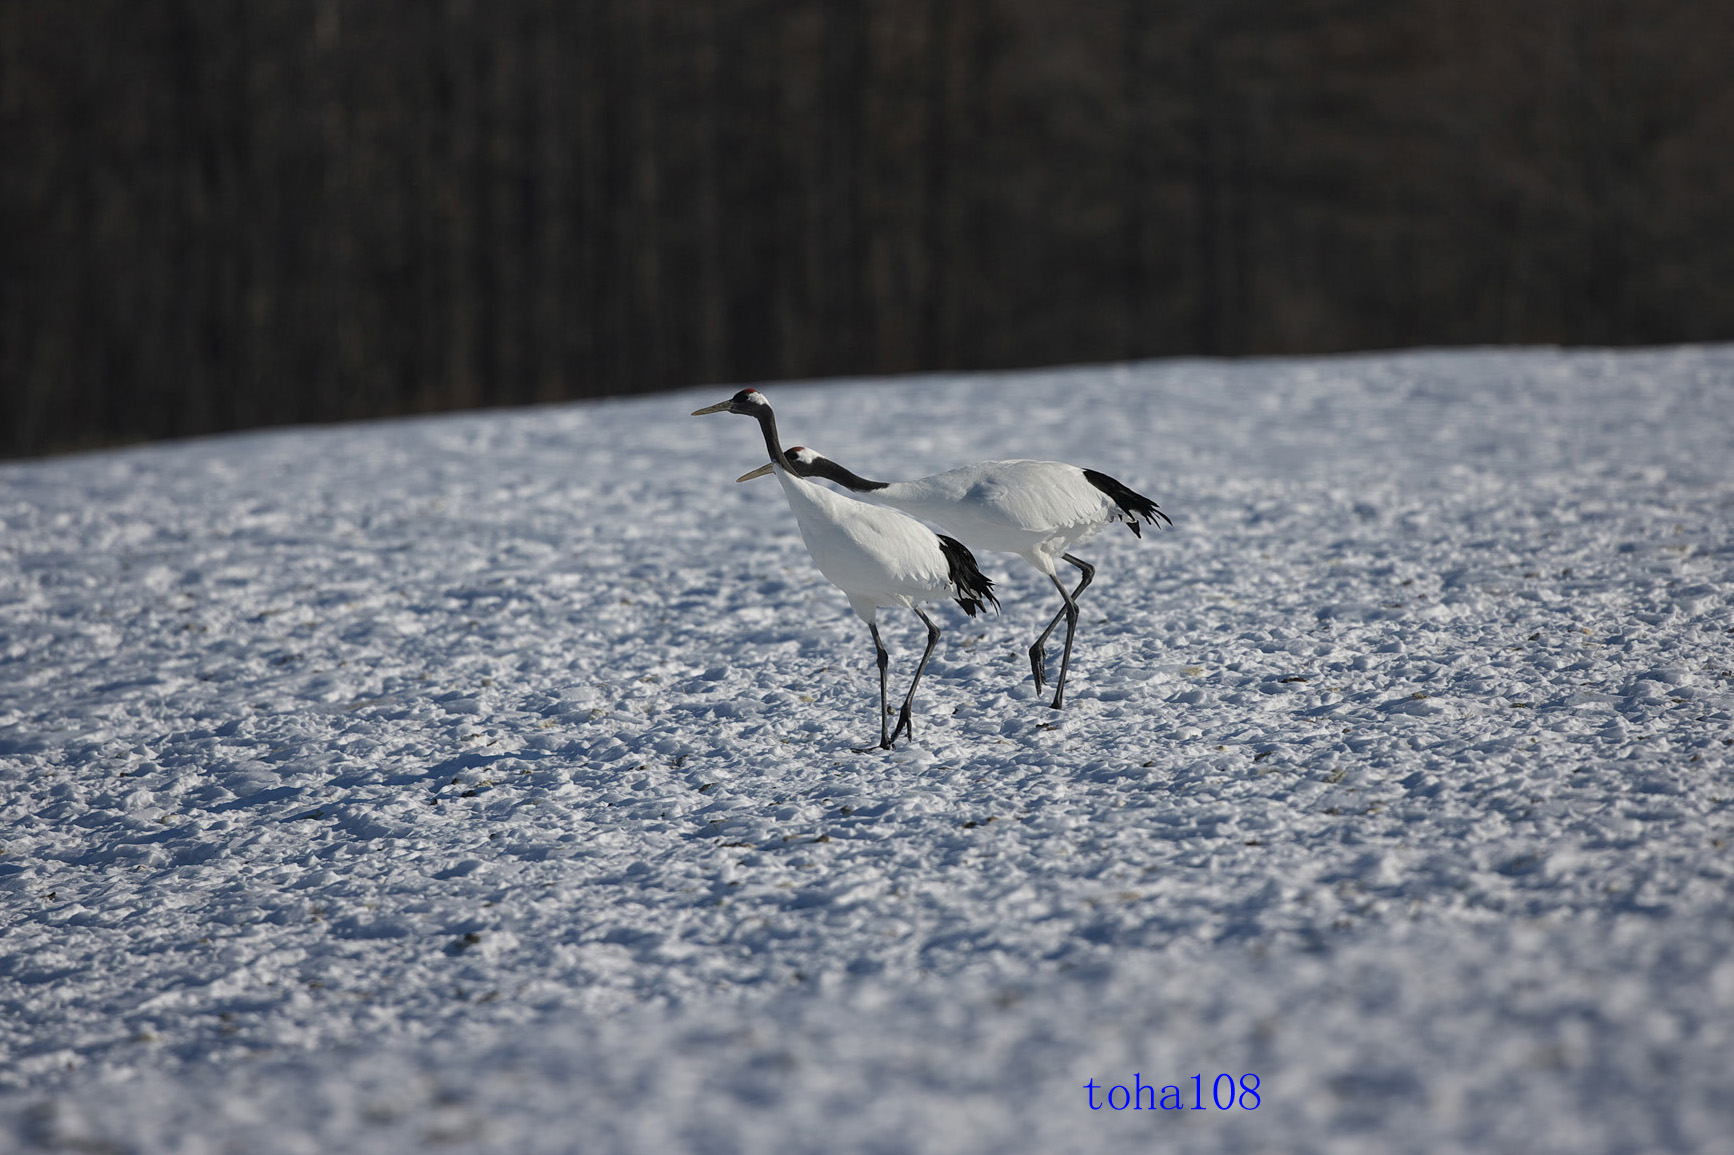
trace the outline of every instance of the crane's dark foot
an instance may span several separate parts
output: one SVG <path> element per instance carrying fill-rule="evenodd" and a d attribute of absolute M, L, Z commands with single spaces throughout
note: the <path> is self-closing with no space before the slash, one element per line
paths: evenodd
<path fill-rule="evenodd" d="M 877 744 L 873 745 L 858 747 L 851 747 L 852 752 L 859 754 L 871 753 L 884 750 L 889 750 L 893 748 L 891 739 L 882 738 Z"/>
<path fill-rule="evenodd" d="M 1063 697 L 1063 688 L 1056 693 L 1055 697 L 1051 703 L 1050 708 L 1056 710 L 1062 709 L 1064 704 Z"/>
<path fill-rule="evenodd" d="M 1039 643 L 1030 647 L 1029 654 L 1035 686 L 1038 693 L 1044 689 L 1046 684 L 1045 669 L 1045 651 Z"/>
<path fill-rule="evenodd" d="M 913 734 L 910 710 L 906 707 L 901 711 L 896 725 L 892 731 L 890 740 L 893 744 L 900 734 L 906 734 L 913 742 Z"/>

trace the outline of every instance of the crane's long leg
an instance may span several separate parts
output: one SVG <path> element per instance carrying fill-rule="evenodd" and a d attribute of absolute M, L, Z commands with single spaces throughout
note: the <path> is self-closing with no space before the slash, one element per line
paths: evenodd
<path fill-rule="evenodd" d="M 1060 676 L 1053 708 L 1061 708 L 1066 674 L 1077 618 L 1076 600 L 1090 584 L 1095 574 L 1094 566 L 1068 553 L 1061 556 L 1063 560 L 1077 567 L 1082 572 L 1082 580 L 1070 595 L 1056 577 L 1052 579 L 1060 591 L 1065 603 L 1031 647 L 1029 652 L 1035 683 L 1039 693 L 1045 686 L 1045 643 L 1063 617 L 1068 619 L 1068 631 Z"/>
<path fill-rule="evenodd" d="M 928 634 L 927 644 L 914 675 L 910 688 L 901 709 L 897 725 L 891 734 L 893 742 L 899 734 L 907 731 L 909 738 L 913 740 L 911 714 L 913 701 L 917 687 L 930 657 L 935 648 L 940 637 L 940 631 L 936 624 L 917 606 L 912 606 L 913 610 L 927 626 Z"/>
<path fill-rule="evenodd" d="M 887 732 L 888 701 L 887 696 L 887 674 L 889 657 L 881 639 L 876 623 L 869 621 L 869 625 L 876 652 L 876 658 L 879 674 L 879 695 L 880 703 L 878 712 L 881 734 L 879 744 L 880 749 L 891 749 L 893 739 Z"/>

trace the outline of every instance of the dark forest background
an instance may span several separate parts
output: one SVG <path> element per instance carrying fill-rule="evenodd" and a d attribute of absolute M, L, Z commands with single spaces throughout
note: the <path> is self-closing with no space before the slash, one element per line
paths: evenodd
<path fill-rule="evenodd" d="M 1734 5 L 1722 0 L 605 0 L 3 0 L 0 20 L 0 453 L 21 454 L 233 428 L 791 377 L 1016 366 L 1170 355 L 1314 352 L 1428 344 L 1527 342 L 1629 344 L 1734 338 Z"/>

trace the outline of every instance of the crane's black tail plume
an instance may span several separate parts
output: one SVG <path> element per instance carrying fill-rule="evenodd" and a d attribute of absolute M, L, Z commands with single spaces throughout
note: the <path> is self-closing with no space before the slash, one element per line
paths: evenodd
<path fill-rule="evenodd" d="M 948 579 L 955 592 L 955 600 L 968 615 L 973 617 L 984 608 L 984 603 L 991 603 L 997 610 L 1000 604 L 992 591 L 994 583 L 981 572 L 974 556 L 968 548 L 956 539 L 939 533 L 937 537 L 948 566 Z"/>
<path fill-rule="evenodd" d="M 1117 480 L 1094 470 L 1084 469 L 1083 473 L 1087 481 L 1113 501 L 1127 516 L 1126 524 L 1136 536 L 1141 536 L 1140 520 L 1154 524 L 1162 523 L 1172 525 L 1171 519 L 1161 511 L 1154 501 L 1134 491 Z"/>

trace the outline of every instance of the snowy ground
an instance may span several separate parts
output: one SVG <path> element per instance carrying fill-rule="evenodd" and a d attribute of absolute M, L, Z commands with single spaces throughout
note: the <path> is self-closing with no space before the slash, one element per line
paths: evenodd
<path fill-rule="evenodd" d="M 1251 1152 L 1734 1152 L 1734 346 L 1634 352 L 1468 352 L 1124 367 L 768 387 L 786 434 L 874 477 L 912 476 L 987 457 L 1052 457 L 1098 468 L 1157 498 L 1177 527 L 1139 540 L 1116 528 L 1080 551 L 1096 563 L 1064 713 L 1035 697 L 1022 651 L 1056 605 L 1044 581 L 1015 557 L 983 554 L 1005 612 L 969 621 L 951 606 L 907 749 L 853 754 L 876 731 L 866 631 L 808 562 L 776 485 L 730 480 L 763 460 L 751 421 L 686 414 L 731 392 L 238 436 L 0 467 L 0 1151 L 161 1152 Z M 896 693 L 922 640 L 912 615 L 887 612 Z M 1186 1109 L 1113 1109 L 1136 1079 L 1179 1096 Z"/>

